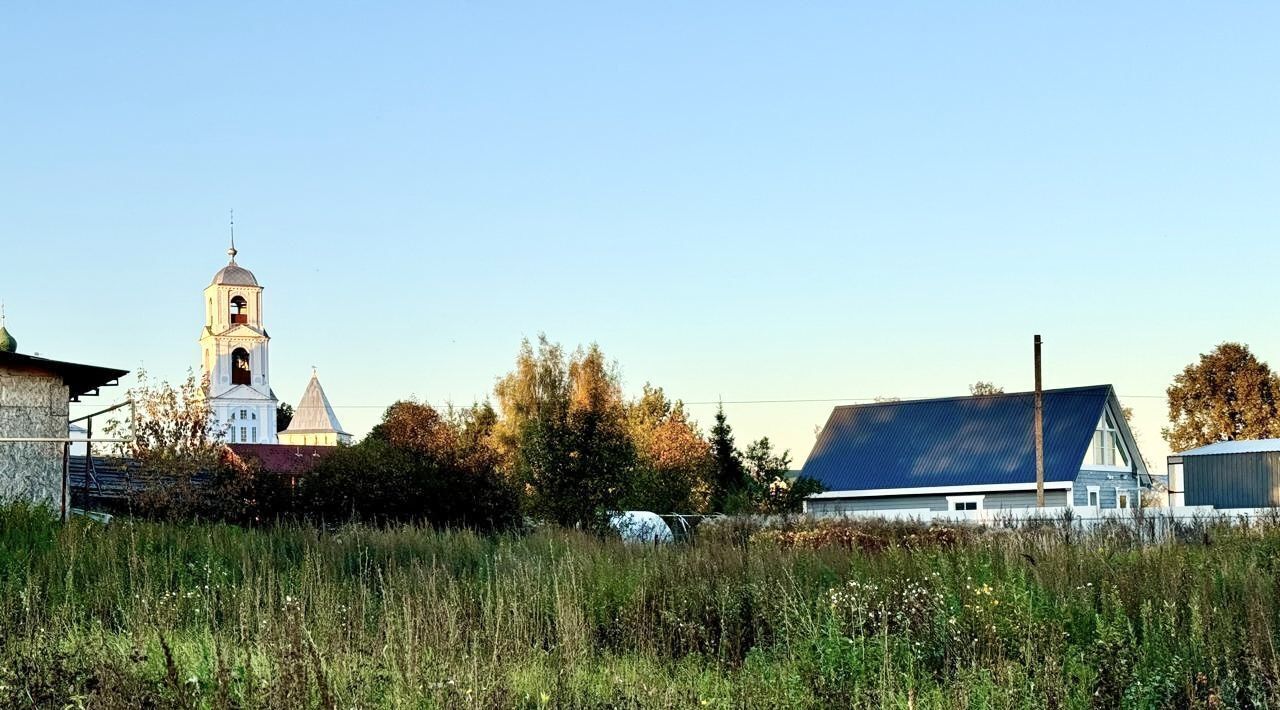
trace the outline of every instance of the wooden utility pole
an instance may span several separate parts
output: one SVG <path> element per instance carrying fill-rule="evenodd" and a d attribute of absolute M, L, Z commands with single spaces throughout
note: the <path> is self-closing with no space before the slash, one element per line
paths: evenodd
<path fill-rule="evenodd" d="M 1044 457 L 1042 370 L 1041 365 L 1041 336 L 1037 334 L 1034 338 L 1034 358 L 1035 380 L 1034 405 L 1034 433 L 1036 464 L 1036 485 L 1037 507 L 1041 508 L 1045 507 L 1045 492 L 1044 488 L 1045 480 Z"/>

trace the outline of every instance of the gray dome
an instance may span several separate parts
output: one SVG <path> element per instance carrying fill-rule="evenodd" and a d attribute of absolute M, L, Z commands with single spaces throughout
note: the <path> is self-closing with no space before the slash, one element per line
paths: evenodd
<path fill-rule="evenodd" d="M 229 264 L 221 269 L 214 275 L 212 284 L 217 285 L 258 286 L 255 276 L 248 270 L 238 265 L 232 260 Z"/>

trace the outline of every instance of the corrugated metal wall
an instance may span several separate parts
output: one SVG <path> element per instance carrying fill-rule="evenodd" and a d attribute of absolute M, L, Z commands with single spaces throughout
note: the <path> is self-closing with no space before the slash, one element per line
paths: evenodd
<path fill-rule="evenodd" d="M 1185 505 L 1211 505 L 1218 508 L 1280 507 L 1280 452 L 1256 452 L 1218 455 L 1187 456 L 1184 460 Z"/>

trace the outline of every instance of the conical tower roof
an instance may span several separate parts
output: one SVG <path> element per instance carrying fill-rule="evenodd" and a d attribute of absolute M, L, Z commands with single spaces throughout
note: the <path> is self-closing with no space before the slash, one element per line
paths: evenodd
<path fill-rule="evenodd" d="M 288 433 L 329 433 L 348 434 L 342 428 L 319 382 L 317 374 L 313 371 L 312 377 L 297 407 L 293 418 L 284 432 Z"/>

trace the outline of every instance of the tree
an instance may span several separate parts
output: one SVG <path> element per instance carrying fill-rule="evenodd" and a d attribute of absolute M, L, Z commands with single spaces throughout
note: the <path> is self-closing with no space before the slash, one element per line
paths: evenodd
<path fill-rule="evenodd" d="M 489 531 L 517 527 L 521 518 L 517 490 L 498 472 L 498 458 L 486 437 L 477 435 L 472 423 L 479 419 L 469 412 L 483 412 L 479 405 L 463 412 L 450 408 L 444 416 L 428 404 L 412 401 L 395 402 L 367 438 L 354 446 L 339 448 L 317 465 L 303 485 L 304 509 L 314 517 L 332 520 L 356 519 L 377 522 L 423 521 L 437 527 L 466 527 Z"/>
<path fill-rule="evenodd" d="M 1167 391 L 1171 425 L 1161 432 L 1174 451 L 1182 451 L 1220 441 L 1280 437 L 1280 420 L 1277 403 L 1280 392 L 1280 380 L 1267 364 L 1258 360 L 1244 344 L 1228 342 L 1220 345 L 1178 374 Z"/>
<path fill-rule="evenodd" d="M 969 390 L 972 396 L 988 396 L 1002 394 L 1006 391 L 1002 387 L 986 381 L 977 381 L 969 386 Z"/>
<path fill-rule="evenodd" d="M 748 478 L 741 454 L 736 447 L 731 427 L 727 422 L 727 417 L 721 404 L 715 416 L 715 424 L 711 430 L 710 444 L 715 466 L 714 478 L 712 484 L 711 507 L 714 512 L 739 512 L 734 509 L 742 500 L 741 494 L 747 486 Z"/>
<path fill-rule="evenodd" d="M 237 522 L 251 522 L 265 513 L 260 504 L 264 499 L 276 497 L 267 492 L 273 481 L 239 459 L 222 442 L 223 432 L 216 424 L 205 394 L 208 382 L 200 381 L 190 372 L 182 384 L 174 386 L 166 382 L 152 383 L 144 370 L 137 373 L 137 384 L 126 393 L 134 406 L 129 421 L 113 420 L 106 425 L 107 436 L 130 435 L 130 442 L 117 448 L 120 464 L 130 470 L 137 486 L 130 493 L 130 505 L 135 512 L 151 517 L 174 519 L 200 517 Z"/>
<path fill-rule="evenodd" d="M 802 476 L 792 477 L 790 452 L 785 450 L 780 454 L 776 453 L 768 437 L 762 437 L 747 448 L 744 457 L 750 478 L 750 509 L 760 513 L 773 514 L 797 513 L 802 511 L 804 498 L 825 490 L 816 479 Z"/>
<path fill-rule="evenodd" d="M 291 422 L 295 414 L 294 408 L 289 404 L 285 402 L 280 402 L 277 409 L 277 432 L 281 432 L 286 430 Z"/>
<path fill-rule="evenodd" d="M 628 405 L 626 414 L 628 433 L 636 452 L 636 466 L 622 504 L 625 509 L 664 512 L 705 512 L 710 502 L 711 480 L 715 467 L 710 446 L 689 419 L 682 402 L 668 400 L 662 389 L 645 384 L 641 397 Z"/>
<path fill-rule="evenodd" d="M 627 434 L 618 368 L 607 363 L 601 350 L 594 344 L 567 357 L 561 347 L 540 336 L 536 353 L 528 341 L 523 342 L 514 370 L 499 381 L 494 390 L 503 416 L 494 427 L 494 440 L 510 476 L 525 487 L 533 513 L 560 525 L 603 528 L 610 513 L 618 510 L 627 490 L 636 454 Z"/>

